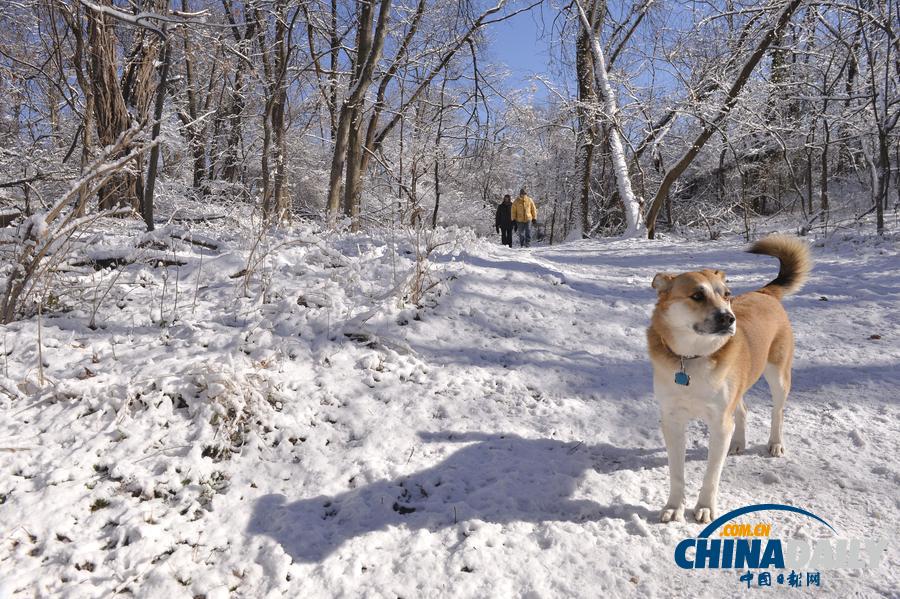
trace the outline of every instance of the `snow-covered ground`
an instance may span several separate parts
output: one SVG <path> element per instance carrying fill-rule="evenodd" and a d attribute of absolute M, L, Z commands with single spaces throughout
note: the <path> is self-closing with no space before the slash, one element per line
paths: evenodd
<path fill-rule="evenodd" d="M 0 385 L 0 596 L 108 597 L 118 593 L 140 597 L 667 597 L 732 596 L 741 591 L 735 571 L 679 570 L 671 558 L 677 541 L 698 534 L 699 524 L 657 524 L 669 481 L 643 335 L 656 297 L 649 283 L 656 272 L 712 267 L 726 269 L 734 292 L 750 290 L 770 280 L 778 268 L 773 259 L 743 253 L 741 241 L 586 241 L 519 251 L 461 235 L 435 251 L 428 280 L 435 283 L 418 310 L 398 303 L 396 291 L 413 265 L 415 244 L 402 235 L 394 252 L 390 239 L 348 235 L 330 239 L 301 229 L 260 243 L 253 255 L 240 237 L 207 231 L 205 247 L 176 241 L 149 257 L 183 263 L 166 268 L 137 264 L 80 277 L 82 304 L 4 327 Z M 770 404 L 763 381 L 749 395 L 748 452 L 727 458 L 719 497 L 723 511 L 754 503 L 791 503 L 825 517 L 846 538 L 887 538 L 890 543 L 879 569 L 823 572 L 821 594 L 896 597 L 900 586 L 900 462 L 900 261 L 897 238 L 835 237 L 814 246 L 815 270 L 805 289 L 786 301 L 798 337 L 793 386 L 785 417 L 786 458 L 772 459 L 765 452 Z M 687 470 L 689 503 L 695 500 L 705 464 L 706 433 L 698 423 L 691 430 Z M 785 520 L 784 537 L 814 535 L 802 520 Z M 94 257 L 123 255 L 115 239 Z M 792 597 L 808 590 L 780 589 Z"/>

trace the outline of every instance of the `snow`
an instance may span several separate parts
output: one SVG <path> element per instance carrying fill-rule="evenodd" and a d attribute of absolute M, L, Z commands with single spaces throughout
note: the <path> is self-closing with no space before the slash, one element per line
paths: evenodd
<path fill-rule="evenodd" d="M 40 240 L 46 238 L 48 231 L 48 226 L 46 222 L 44 213 L 36 213 L 26 218 L 19 229 L 24 234 L 26 233 L 34 239 Z"/>
<path fill-rule="evenodd" d="M 621 239 L 512 250 L 459 232 L 442 232 L 452 243 L 437 249 L 430 272 L 436 283 L 419 308 L 399 300 L 394 290 L 414 267 L 415 242 L 402 237 L 396 246 L 376 235 L 323 235 L 306 226 L 263 239 L 251 257 L 250 242 L 220 229 L 197 227 L 193 237 L 216 249 L 154 234 L 182 264 L 166 268 L 142 262 L 82 275 L 85 304 L 61 298 L 66 310 L 4 326 L 0 386 L 0 595 L 102 597 L 128 592 L 137 597 L 279 597 L 382 596 L 386 597 L 731 596 L 739 587 L 734 571 L 683 571 L 671 559 L 676 542 L 699 532 L 699 524 L 656 522 L 667 495 L 668 475 L 643 335 L 656 297 L 649 283 L 656 272 L 711 267 L 725 269 L 735 292 L 750 290 L 770 280 L 778 268 L 771 259 L 743 253 L 741 240 L 698 241 Z M 763 382 L 748 395 L 748 451 L 727 459 L 719 495 L 722 510 L 763 502 L 791 503 L 822 515 L 847 538 L 891 538 L 879 570 L 823 572 L 824 594 L 897 596 L 900 560 L 897 546 L 900 433 L 900 280 L 897 239 L 851 235 L 816 242 L 814 276 L 799 294 L 785 301 L 798 338 L 793 387 L 785 416 L 786 458 L 767 457 L 769 399 Z M 697 423 L 690 428 L 687 469 L 689 503 L 696 498 L 705 464 L 706 433 Z M 130 256 L 125 231 L 91 251 Z M 86 326 L 96 308 L 96 329 Z"/>

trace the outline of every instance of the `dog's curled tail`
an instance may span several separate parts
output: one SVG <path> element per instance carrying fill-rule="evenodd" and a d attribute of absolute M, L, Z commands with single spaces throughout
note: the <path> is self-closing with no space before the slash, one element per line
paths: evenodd
<path fill-rule="evenodd" d="M 806 243 L 793 236 L 774 234 L 755 242 L 747 251 L 751 253 L 773 256 L 780 260 L 780 268 L 777 277 L 762 288 L 761 292 L 768 293 L 779 299 L 798 291 L 805 282 L 812 267 L 809 249 Z"/>

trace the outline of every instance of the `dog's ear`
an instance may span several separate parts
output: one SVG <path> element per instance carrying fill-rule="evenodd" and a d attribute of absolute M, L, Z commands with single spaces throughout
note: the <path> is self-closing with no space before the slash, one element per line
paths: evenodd
<path fill-rule="evenodd" d="M 716 278 L 720 279 L 724 283 L 726 280 L 726 276 L 725 272 L 721 270 L 706 269 L 701 272 L 705 275 L 710 278 Z"/>
<path fill-rule="evenodd" d="M 652 287 L 657 290 L 658 293 L 661 294 L 667 291 L 671 288 L 672 282 L 675 278 L 675 275 L 668 273 L 657 273 L 652 280 Z"/>

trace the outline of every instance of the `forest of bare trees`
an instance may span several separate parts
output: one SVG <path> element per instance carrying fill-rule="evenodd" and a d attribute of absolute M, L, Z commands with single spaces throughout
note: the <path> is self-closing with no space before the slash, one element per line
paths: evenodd
<path fill-rule="evenodd" d="M 878 232 L 900 201 L 900 37 L 900 4 L 894 0 L 707 2 L 657 0 L 491 1 L 195 0 L 8 0 L 0 17 L 0 224 L 20 231 L 3 305 L 51 248 L 48 239 L 63 239 L 85 222 L 104 216 L 143 217 L 149 231 L 160 218 L 153 205 L 164 197 L 168 212 L 187 205 L 252 207 L 272 227 L 300 217 L 355 230 L 391 224 L 489 226 L 494 205 L 509 191 L 526 185 L 541 206 L 542 230 L 551 243 L 574 236 L 655 235 L 661 228 L 696 227 L 714 237 L 724 230 L 742 230 L 758 215 L 792 214 L 801 232 L 828 225 L 836 210 L 845 218 L 875 214 Z M 522 13 L 540 14 L 553 57 L 546 76 L 537 73 L 531 90 L 517 89 L 491 55 L 492 27 Z"/>

